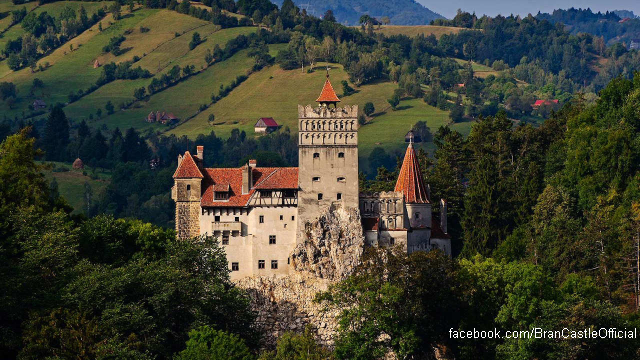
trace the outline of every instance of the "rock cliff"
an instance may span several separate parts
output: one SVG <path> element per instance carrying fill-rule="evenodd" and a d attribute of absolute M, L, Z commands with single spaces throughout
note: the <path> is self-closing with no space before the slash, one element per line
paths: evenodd
<path fill-rule="evenodd" d="M 336 327 L 336 312 L 324 312 L 321 305 L 313 301 L 316 293 L 327 289 L 330 284 L 347 277 L 360 262 L 364 247 L 364 238 L 358 209 L 349 209 L 338 208 L 327 210 L 316 220 L 306 225 L 302 232 L 302 239 L 290 256 L 292 263 L 292 273 L 284 277 L 249 277 L 235 281 L 238 286 L 247 290 L 251 297 L 253 309 L 258 313 L 257 325 L 265 336 L 263 344 L 267 347 L 274 347 L 277 337 L 287 331 L 301 331 L 309 323 L 315 331 L 319 340 L 329 346 L 333 344 L 333 337 Z"/>

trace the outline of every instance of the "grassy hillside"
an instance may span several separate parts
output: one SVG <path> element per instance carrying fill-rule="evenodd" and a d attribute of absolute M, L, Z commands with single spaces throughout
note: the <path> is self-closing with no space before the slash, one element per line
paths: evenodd
<path fill-rule="evenodd" d="M 374 32 L 381 33 L 387 36 L 396 35 L 406 35 L 411 37 L 421 35 L 428 36 L 433 34 L 438 38 L 445 34 L 456 34 L 463 30 L 471 30 L 464 28 L 443 26 L 421 25 L 410 26 L 396 25 L 382 25 L 379 29 L 376 25 L 374 28 Z"/>
<path fill-rule="evenodd" d="M 74 213 L 81 213 L 85 203 L 84 198 L 85 191 L 84 188 L 86 182 L 92 187 L 93 199 L 96 199 L 109 183 L 110 173 L 106 173 L 101 171 L 96 171 L 86 166 L 84 170 L 74 170 L 70 164 L 55 162 L 47 162 L 50 168 L 44 172 L 46 179 L 50 182 L 55 178 L 58 185 L 58 190 L 60 194 L 74 209 Z M 93 179 L 90 175 L 94 174 Z M 65 172 L 60 170 L 66 169 Z M 83 172 L 87 174 L 83 176 Z"/>

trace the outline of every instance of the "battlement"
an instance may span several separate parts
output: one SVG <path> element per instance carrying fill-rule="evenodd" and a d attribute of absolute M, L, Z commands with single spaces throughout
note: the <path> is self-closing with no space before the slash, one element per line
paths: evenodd
<path fill-rule="evenodd" d="M 364 200 L 383 199 L 399 199 L 403 198 L 403 193 L 400 191 L 388 191 L 384 192 L 361 192 L 359 195 L 360 199 Z"/>
<path fill-rule="evenodd" d="M 337 107 L 333 108 L 326 106 L 317 106 L 305 105 L 307 106 L 298 105 L 298 117 L 301 119 L 336 119 L 349 118 L 356 119 L 358 115 L 358 105 L 351 105 L 353 106 L 346 105 L 343 107 Z"/>

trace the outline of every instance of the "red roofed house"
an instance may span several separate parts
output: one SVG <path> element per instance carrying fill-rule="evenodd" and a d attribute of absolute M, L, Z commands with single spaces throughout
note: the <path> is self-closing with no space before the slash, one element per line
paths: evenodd
<path fill-rule="evenodd" d="M 255 125 L 254 124 L 254 129 L 256 133 L 269 133 L 274 131 L 278 129 L 279 126 L 276 121 L 272 118 L 268 118 L 262 117 L 264 118 L 259 118 Z"/>
<path fill-rule="evenodd" d="M 157 122 L 164 124 L 168 124 L 170 122 L 179 120 L 174 114 L 170 113 L 157 111 L 158 112 L 150 112 L 146 119 L 146 121 L 150 123 Z"/>
<path fill-rule="evenodd" d="M 560 102 L 556 99 L 552 100 L 536 100 L 534 104 L 532 104 L 532 108 L 535 109 L 537 109 L 542 106 L 553 106 L 558 104 Z"/>
<path fill-rule="evenodd" d="M 446 203 L 442 201 L 441 222 L 432 221 L 429 190 L 424 181 L 412 143 L 408 147 L 396 186 L 395 191 L 360 195 L 358 185 L 357 106 L 335 107 L 339 101 L 327 78 L 317 106 L 298 106 L 299 122 L 298 142 L 299 154 L 299 167 L 260 167 L 254 159 L 237 168 L 204 168 L 204 148 L 198 145 L 195 157 L 189 151 L 178 157 L 178 166 L 173 176 L 172 198 L 176 201 L 176 231 L 179 239 L 186 239 L 202 235 L 215 236 L 224 248 L 233 279 L 249 276 L 288 275 L 293 260 L 291 254 L 298 244 L 306 239 L 308 225 L 330 208 L 360 208 L 365 243 L 371 246 L 384 245 L 399 245 L 409 252 L 439 248 L 450 255 L 451 247 L 446 225 Z"/>

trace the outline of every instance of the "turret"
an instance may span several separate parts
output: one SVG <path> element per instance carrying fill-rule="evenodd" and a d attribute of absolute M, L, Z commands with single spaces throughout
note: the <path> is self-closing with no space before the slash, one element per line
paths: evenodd
<path fill-rule="evenodd" d="M 174 181 L 174 185 L 172 189 L 172 197 L 176 204 L 175 222 L 177 236 L 180 240 L 198 236 L 200 232 L 199 226 L 201 209 L 200 205 L 202 184 L 203 175 L 198 165 L 188 150 L 184 156 L 178 156 L 178 167 L 173 175 Z"/>
<path fill-rule="evenodd" d="M 411 228 L 431 228 L 431 205 L 428 190 L 424 183 L 424 181 L 416 154 L 413 145 L 412 138 L 407 149 L 394 191 L 398 191 L 402 192 L 405 200 L 407 211 L 407 217 Z"/>

